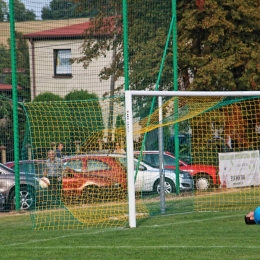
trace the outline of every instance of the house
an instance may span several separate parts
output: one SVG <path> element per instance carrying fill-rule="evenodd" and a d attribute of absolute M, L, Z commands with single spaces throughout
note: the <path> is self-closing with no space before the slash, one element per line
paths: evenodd
<path fill-rule="evenodd" d="M 74 90 L 86 90 L 90 93 L 95 93 L 100 99 L 106 93 L 111 93 L 110 89 L 112 84 L 110 79 L 101 81 L 99 75 L 101 70 L 112 62 L 113 52 L 111 51 L 106 52 L 106 56 L 101 56 L 97 59 L 92 61 L 89 66 L 85 69 L 82 63 L 70 63 L 71 59 L 83 56 L 80 48 L 84 41 L 83 32 L 91 26 L 91 22 L 89 21 L 83 23 L 36 32 L 25 34 L 24 38 L 29 40 L 29 47 L 31 86 L 31 97 L 32 101 L 38 95 L 44 92 L 52 92 L 63 97 L 70 92 Z M 113 115 L 113 121 L 112 125 L 115 125 L 117 114 L 124 114 L 124 108 L 114 102 L 112 110 L 110 105 L 106 101 L 106 105 L 101 105 L 104 123 L 111 129 L 111 112 Z M 107 28 L 95 34 L 95 37 L 111 37 L 111 34 Z M 114 88 L 118 88 L 123 82 L 123 79 L 116 81 Z"/>
<path fill-rule="evenodd" d="M 88 21 L 83 23 L 47 30 L 27 34 L 23 35 L 25 39 L 28 39 L 29 43 L 31 86 L 31 96 L 32 100 L 39 94 L 47 91 L 62 96 L 74 90 L 87 90 L 91 93 L 96 93 L 98 97 L 102 97 L 104 93 L 110 93 L 110 80 L 100 80 L 99 75 L 101 69 L 112 62 L 112 51 L 107 52 L 105 57 L 101 57 L 96 60 L 92 61 L 87 69 L 84 68 L 82 63 L 70 63 L 70 58 L 82 57 L 81 46 L 84 38 L 83 33 L 90 25 L 90 21 Z M 108 37 L 108 32 L 104 30 L 94 36 L 98 37 Z M 122 84 L 122 79 L 121 82 L 116 82 L 115 88 Z"/>
<path fill-rule="evenodd" d="M 12 99 L 12 85 L 8 84 L 0 83 L 0 96 L 4 96 L 10 99 Z M 20 96 L 19 95 L 19 91 L 18 93 L 18 101 L 23 101 L 23 98 Z M 18 92 L 19 90 L 22 90 L 22 87 L 18 86 L 17 87 Z"/>

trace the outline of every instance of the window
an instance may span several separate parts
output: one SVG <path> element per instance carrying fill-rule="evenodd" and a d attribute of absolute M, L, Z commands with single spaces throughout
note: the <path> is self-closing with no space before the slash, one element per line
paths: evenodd
<path fill-rule="evenodd" d="M 76 171 L 77 172 L 82 172 L 82 161 L 80 160 L 70 160 L 72 161 L 65 162 L 64 165 L 66 167 L 68 167 Z"/>
<path fill-rule="evenodd" d="M 176 159 L 167 155 L 164 155 L 163 158 L 164 158 L 164 162 L 165 166 L 176 166 Z"/>
<path fill-rule="evenodd" d="M 159 167 L 159 154 L 144 154 L 144 161 L 147 162 L 156 167 Z M 163 157 L 165 167 L 166 166 L 175 166 L 176 164 L 175 158 L 173 158 L 169 156 L 164 154 Z"/>
<path fill-rule="evenodd" d="M 108 170 L 110 169 L 109 165 L 108 165 L 105 163 L 101 161 L 93 160 L 88 160 L 87 165 L 88 165 L 87 170 L 88 171 L 95 171 Z"/>
<path fill-rule="evenodd" d="M 62 50 L 54 50 L 54 75 L 57 76 L 70 76 L 72 75 L 72 71 L 71 58 L 71 50 L 69 49 L 66 49 Z"/>

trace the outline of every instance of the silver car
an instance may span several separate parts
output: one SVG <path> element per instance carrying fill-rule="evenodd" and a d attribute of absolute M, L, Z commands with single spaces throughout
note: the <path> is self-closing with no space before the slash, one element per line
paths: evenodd
<path fill-rule="evenodd" d="M 15 203 L 15 174 L 14 170 L 0 163 L 0 210 L 11 210 L 16 208 Z M 20 171 L 20 206 L 19 206 L 21 210 L 26 210 L 32 208 L 35 204 L 35 188 L 36 182 L 34 178 L 35 176 L 34 171 L 29 174 L 25 174 L 25 172 Z M 31 167 L 35 167 L 33 163 L 31 163 Z"/>
<path fill-rule="evenodd" d="M 147 162 L 141 161 L 138 166 L 138 160 L 134 158 L 134 166 L 136 171 L 137 166 L 138 169 L 135 181 L 135 190 L 139 192 L 153 192 L 160 193 L 160 173 L 159 168 Z M 164 185 L 164 189 L 166 194 L 172 193 L 176 192 L 176 174 L 174 170 L 164 169 L 165 180 Z M 179 170 L 179 183 L 180 191 L 193 191 L 193 178 L 188 172 Z M 126 157 L 118 155 L 111 155 L 118 157 L 118 159 L 126 168 Z"/>
<path fill-rule="evenodd" d="M 147 192 L 151 191 L 155 192 L 160 193 L 160 174 L 159 169 L 153 166 L 143 162 L 140 162 L 140 163 L 136 180 L 135 185 L 135 187 L 136 191 L 140 191 Z M 164 170 L 165 179 L 164 184 L 164 190 L 166 194 L 171 193 L 175 193 L 176 191 L 176 174 L 174 170 Z M 184 171 L 180 171 L 179 174 L 179 186 L 181 191 L 189 191 L 193 190 L 193 179 L 189 173 Z M 135 164 L 137 164 L 137 161 L 135 161 Z"/>

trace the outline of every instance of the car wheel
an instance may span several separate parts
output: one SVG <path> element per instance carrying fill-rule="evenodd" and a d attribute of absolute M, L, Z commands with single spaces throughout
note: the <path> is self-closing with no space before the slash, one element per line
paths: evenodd
<path fill-rule="evenodd" d="M 27 210 L 32 209 L 35 205 L 35 192 L 33 188 L 24 186 L 20 188 L 20 210 Z M 10 205 L 11 209 L 12 210 L 16 209 L 16 202 L 15 191 L 14 189 L 11 193 L 9 201 L 10 201 Z"/>
<path fill-rule="evenodd" d="M 212 185 L 212 181 L 210 176 L 203 174 L 201 175 L 199 175 L 195 176 L 195 178 L 194 185 L 197 190 L 202 191 L 208 190 Z"/>
<path fill-rule="evenodd" d="M 84 188 L 82 195 L 82 202 L 85 203 L 91 203 L 89 204 L 97 202 L 100 195 L 99 188 L 96 186 L 88 186 Z"/>
<path fill-rule="evenodd" d="M 173 193 L 177 190 L 176 189 L 174 182 L 171 179 L 167 178 L 165 178 L 164 187 L 165 194 L 168 194 Z M 160 188 L 161 190 L 160 184 L 160 180 L 158 179 L 154 184 L 154 186 L 153 191 L 159 194 L 160 194 Z"/>

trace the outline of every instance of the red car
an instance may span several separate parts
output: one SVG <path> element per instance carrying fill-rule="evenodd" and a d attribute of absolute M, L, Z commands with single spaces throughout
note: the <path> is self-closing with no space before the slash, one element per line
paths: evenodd
<path fill-rule="evenodd" d="M 62 178 L 62 192 L 65 197 L 73 195 L 86 197 L 92 196 L 93 198 L 99 194 L 103 196 L 107 194 L 116 194 L 121 193 L 122 197 L 125 193 L 127 180 L 126 177 L 126 171 L 123 165 L 114 157 L 104 156 L 105 155 L 97 156 L 86 155 L 84 156 L 68 157 L 63 159 L 63 162 L 66 169 L 65 174 Z"/>
<path fill-rule="evenodd" d="M 179 160 L 179 169 L 190 173 L 194 180 L 194 187 L 198 190 L 206 190 L 210 188 L 214 185 L 219 185 L 220 183 L 216 167 L 211 165 L 195 164 L 188 164 L 183 161 Z M 158 167 L 159 167 L 159 151 L 143 151 L 142 154 L 143 154 L 142 161 L 150 163 Z M 175 169 L 176 167 L 176 160 L 173 154 L 169 152 L 164 152 L 163 158 L 164 160 L 164 167 L 167 169 Z M 141 152 L 134 152 L 136 159 L 140 153 Z"/>
<path fill-rule="evenodd" d="M 124 190 L 120 184 L 109 178 L 101 176 L 97 173 L 79 173 L 69 168 L 64 171 L 62 179 L 62 186 L 61 193 L 63 201 L 69 203 L 74 203 L 76 199 L 84 203 L 91 203 L 100 201 L 105 200 L 110 200 L 123 197 L 125 193 Z"/>

